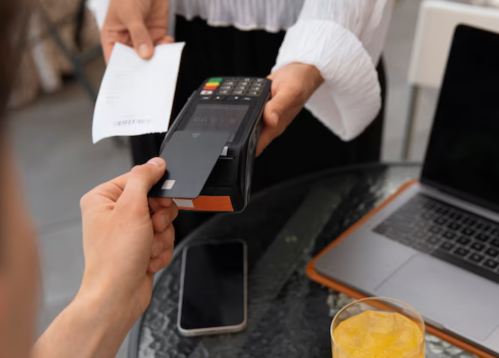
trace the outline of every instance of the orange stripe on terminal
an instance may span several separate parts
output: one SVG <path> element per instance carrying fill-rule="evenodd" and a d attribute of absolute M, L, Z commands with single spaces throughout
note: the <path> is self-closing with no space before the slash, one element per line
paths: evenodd
<path fill-rule="evenodd" d="M 184 210 L 204 211 L 223 212 L 233 212 L 234 210 L 229 196 L 201 196 L 188 202 L 193 204 L 189 206 L 182 206 L 181 204 L 185 200 L 178 200 L 178 208 Z"/>

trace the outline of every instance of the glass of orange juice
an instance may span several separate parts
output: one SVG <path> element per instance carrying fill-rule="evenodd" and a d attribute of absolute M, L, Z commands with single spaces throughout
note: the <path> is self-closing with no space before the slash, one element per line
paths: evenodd
<path fill-rule="evenodd" d="M 423 319 L 414 308 L 400 301 L 388 298 L 379 298 L 375 297 L 356 301 L 346 306 L 334 317 L 331 327 L 331 333 L 333 358 L 425 358 L 425 327 Z"/>

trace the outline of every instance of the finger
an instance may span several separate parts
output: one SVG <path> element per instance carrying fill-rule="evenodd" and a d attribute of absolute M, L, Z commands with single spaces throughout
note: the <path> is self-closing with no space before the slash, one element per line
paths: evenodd
<path fill-rule="evenodd" d="M 105 191 L 107 197 L 116 201 L 117 201 L 122 194 L 128 180 L 129 173 L 126 173 L 107 182 L 101 185 L 96 188 L 99 194 L 104 194 Z"/>
<path fill-rule="evenodd" d="M 128 30 L 130 34 L 132 40 L 133 46 L 140 57 L 144 59 L 148 59 L 152 57 L 154 52 L 153 42 L 148 29 L 144 23 L 142 19 L 133 19 L 128 25 Z"/>
<path fill-rule="evenodd" d="M 173 202 L 174 201 L 170 198 L 149 198 L 149 207 L 151 208 L 152 212 L 156 212 L 164 208 L 167 208 L 171 206 Z"/>
<path fill-rule="evenodd" d="M 106 29 L 105 25 L 103 29 L 102 29 L 100 37 L 101 37 L 101 42 L 106 63 L 106 65 L 109 61 L 115 42 L 116 42 L 112 33 Z"/>
<path fill-rule="evenodd" d="M 114 42 L 106 42 L 103 40 L 101 41 L 102 45 L 103 51 L 106 64 L 109 63 L 109 60 L 114 47 Z"/>
<path fill-rule="evenodd" d="M 166 267 L 172 261 L 173 255 L 173 249 L 170 249 L 165 251 L 159 256 L 150 260 L 148 267 L 148 272 L 153 273 L 155 273 Z"/>
<path fill-rule="evenodd" d="M 162 38 L 155 42 L 156 45 L 165 44 L 173 43 L 176 41 L 170 36 L 166 36 Z"/>
<path fill-rule="evenodd" d="M 257 157 L 260 156 L 265 149 L 275 138 L 281 134 L 279 130 L 279 128 L 274 127 L 264 126 L 261 131 L 258 144 L 257 146 L 256 155 Z"/>
<path fill-rule="evenodd" d="M 121 204 L 127 206 L 130 208 L 139 203 L 145 203 L 148 207 L 147 195 L 153 185 L 157 183 L 161 179 L 165 172 L 166 164 L 164 160 L 160 158 L 154 158 L 143 165 L 135 166 L 128 175 L 128 179 L 122 195 L 118 200 L 118 204 L 123 203 Z"/>
<path fill-rule="evenodd" d="M 167 208 L 171 210 L 172 222 L 178 215 L 178 208 L 176 204 L 174 203 L 172 199 L 166 198 L 151 198 L 153 199 L 149 199 L 149 206 L 151 209 L 151 215 L 152 215 L 157 211 Z"/>
<path fill-rule="evenodd" d="M 104 54 L 104 57 L 107 63 L 109 62 L 114 46 L 118 42 L 132 47 L 132 42 L 128 33 L 118 32 L 112 30 L 108 28 L 105 23 L 101 32 L 101 42 Z"/>
<path fill-rule="evenodd" d="M 167 227 L 171 224 L 172 219 L 171 221 L 170 213 L 168 210 L 164 209 L 156 212 L 154 214 L 151 218 L 153 226 L 153 229 L 155 233 L 161 233 L 165 231 Z"/>
<path fill-rule="evenodd" d="M 154 213 L 151 219 L 153 224 L 153 228 L 155 233 L 160 233 L 166 230 L 166 229 L 172 222 L 175 218 L 178 212 L 177 206 L 173 206 L 170 208 L 162 209 Z"/>
<path fill-rule="evenodd" d="M 277 88 L 273 88 L 273 96 L 271 100 L 267 103 L 264 109 L 264 120 L 267 125 L 271 127 L 276 127 L 279 123 L 288 108 L 295 107 L 297 103 L 296 103 L 299 93 L 293 87 L 282 85 Z"/>
<path fill-rule="evenodd" d="M 80 206 L 82 210 L 83 210 L 96 199 L 101 200 L 107 200 L 111 202 L 115 202 L 119 199 L 122 194 L 126 184 L 127 180 L 129 174 L 127 173 L 112 180 L 98 186 L 90 191 L 81 198 L 80 202 Z"/>
<path fill-rule="evenodd" d="M 173 225 L 169 225 L 164 231 L 160 233 L 156 233 L 154 236 L 153 244 L 151 248 L 151 258 L 155 258 L 162 254 L 164 250 L 173 249 L 175 237 L 174 233 L 174 229 Z"/>
<path fill-rule="evenodd" d="M 151 258 L 149 262 L 148 268 L 148 272 L 154 273 L 160 270 L 170 263 L 173 257 L 175 234 L 174 227 L 170 226 L 167 231 L 158 236 L 156 240 L 164 242 L 163 246 L 165 249 L 156 257 Z"/>

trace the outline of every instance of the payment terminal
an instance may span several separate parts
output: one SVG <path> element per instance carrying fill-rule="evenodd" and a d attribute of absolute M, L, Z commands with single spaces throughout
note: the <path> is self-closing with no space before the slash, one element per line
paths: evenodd
<path fill-rule="evenodd" d="M 161 148 L 161 157 L 167 162 L 167 169 L 163 178 L 152 189 L 148 196 L 173 198 L 179 208 L 183 210 L 224 212 L 242 211 L 249 201 L 254 158 L 262 123 L 263 109 L 270 96 L 271 81 L 265 78 L 239 77 L 216 77 L 208 79 L 193 93 L 167 133 Z"/>

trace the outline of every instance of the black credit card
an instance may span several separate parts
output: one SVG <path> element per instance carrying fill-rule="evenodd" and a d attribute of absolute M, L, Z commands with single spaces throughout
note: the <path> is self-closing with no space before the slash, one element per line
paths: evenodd
<path fill-rule="evenodd" d="M 223 131 L 217 132 L 206 132 L 176 131 L 171 138 L 165 145 L 160 155 L 166 162 L 167 168 L 164 176 L 152 189 L 149 194 L 150 197 L 157 197 L 191 199 L 198 198 L 205 183 L 229 139 L 231 133 Z"/>

